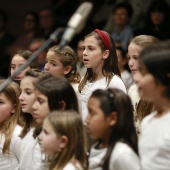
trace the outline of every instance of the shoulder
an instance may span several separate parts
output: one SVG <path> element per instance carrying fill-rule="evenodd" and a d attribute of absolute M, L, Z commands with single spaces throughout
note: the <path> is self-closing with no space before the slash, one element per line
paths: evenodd
<path fill-rule="evenodd" d="M 133 151 L 131 147 L 126 144 L 121 142 L 117 142 L 111 156 L 111 161 L 110 166 L 113 167 L 115 168 L 113 169 L 125 170 L 123 169 L 130 170 L 139 170 L 140 168 L 140 163 L 139 158 L 135 152 Z"/>
<path fill-rule="evenodd" d="M 145 117 L 144 118 L 141 123 L 141 127 L 146 127 L 152 119 L 153 119 L 157 112 L 155 112 L 157 111 L 153 112 Z"/>
<path fill-rule="evenodd" d="M 127 91 L 125 85 L 123 81 L 119 76 L 115 75 L 114 75 L 111 80 L 110 85 L 109 83 L 109 88 L 117 88 L 121 90 L 127 94 Z"/>
<path fill-rule="evenodd" d="M 20 137 L 19 136 L 22 130 L 22 127 L 18 125 L 16 125 L 16 127 L 14 129 L 12 137 L 12 140 L 20 139 Z"/>

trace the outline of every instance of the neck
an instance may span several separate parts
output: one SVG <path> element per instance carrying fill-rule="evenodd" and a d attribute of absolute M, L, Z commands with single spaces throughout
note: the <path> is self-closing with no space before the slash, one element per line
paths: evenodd
<path fill-rule="evenodd" d="M 169 102 L 170 104 L 170 99 L 168 99 L 164 97 L 163 96 L 160 100 L 159 98 L 159 102 L 158 100 L 155 102 L 154 102 L 157 112 L 158 110 L 158 115 L 156 116 L 160 117 L 169 112 L 170 112 L 170 106 Z"/>

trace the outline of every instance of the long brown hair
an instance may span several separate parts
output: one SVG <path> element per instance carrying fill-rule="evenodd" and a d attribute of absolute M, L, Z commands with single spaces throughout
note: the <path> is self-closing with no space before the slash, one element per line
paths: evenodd
<path fill-rule="evenodd" d="M 61 170 L 70 162 L 76 165 L 76 162 L 80 164 L 81 165 L 83 170 L 87 170 L 86 149 L 86 141 L 85 137 L 84 126 L 80 115 L 75 111 L 53 111 L 47 118 L 47 119 L 50 123 L 52 126 L 56 134 L 61 136 L 63 135 L 67 137 L 68 138 L 68 142 L 66 147 L 62 149 L 62 150 L 59 154 L 58 152 L 54 158 L 52 158 L 52 162 L 50 168 L 50 170 Z"/>
<path fill-rule="evenodd" d="M 15 111 L 8 120 L 6 120 L 3 122 L 1 122 L 1 131 L 5 136 L 5 141 L 3 146 L 2 153 L 5 154 L 5 153 L 9 154 L 10 149 L 10 145 L 12 137 L 13 132 L 18 122 L 19 117 L 21 112 L 20 101 L 19 102 L 20 89 L 18 84 L 14 82 L 12 82 L 0 93 L 2 93 L 8 98 L 12 105 L 15 105 Z M 4 81 L 6 80 L 0 80 L 0 86 Z"/>

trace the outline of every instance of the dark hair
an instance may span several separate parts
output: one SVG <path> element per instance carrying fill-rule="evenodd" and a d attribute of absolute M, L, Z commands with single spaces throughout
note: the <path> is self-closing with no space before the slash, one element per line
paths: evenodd
<path fill-rule="evenodd" d="M 122 53 L 121 54 L 122 59 L 128 60 L 127 59 L 126 51 L 121 47 L 116 47 L 116 50 L 118 50 Z M 124 67 L 125 69 L 131 73 L 128 63 L 127 61 Z"/>
<path fill-rule="evenodd" d="M 150 15 L 152 11 L 153 12 L 158 11 L 166 15 L 165 16 L 165 17 L 161 25 L 161 27 L 167 27 L 167 25 L 170 29 L 170 23 L 169 25 L 170 17 L 170 7 L 168 3 L 164 0 L 153 0 L 148 9 L 148 11 L 146 17 L 146 26 L 148 27 L 150 27 L 148 26 L 153 27 L 153 23 L 152 23 Z"/>
<path fill-rule="evenodd" d="M 34 23 L 37 24 L 39 23 L 39 17 L 38 13 L 37 13 L 34 11 L 27 11 L 24 16 L 24 18 L 28 15 L 32 15 L 34 18 Z"/>
<path fill-rule="evenodd" d="M 100 103 L 100 107 L 106 117 L 110 115 L 113 111 L 117 112 L 117 122 L 113 125 L 111 134 L 110 135 L 108 143 L 108 148 L 106 154 L 103 159 L 103 164 L 102 166 L 103 170 L 108 170 L 109 168 L 109 163 L 112 151 L 113 151 L 115 144 L 119 141 L 121 141 L 127 143 L 138 155 L 137 142 L 137 137 L 133 121 L 133 113 L 132 104 L 130 99 L 128 95 L 127 95 L 122 91 L 118 89 L 110 89 L 106 90 L 101 90 L 99 89 L 94 91 L 91 96 L 98 99 Z"/>
<path fill-rule="evenodd" d="M 133 14 L 133 8 L 131 4 L 127 2 L 121 2 L 117 4 L 116 4 L 113 9 L 112 12 L 115 13 L 117 9 L 124 8 L 127 12 L 128 16 L 131 18 Z"/>
<path fill-rule="evenodd" d="M 12 55 L 11 59 L 11 63 L 13 58 L 13 57 L 17 55 L 18 55 L 22 57 L 26 60 L 28 60 L 29 56 L 30 58 L 33 53 L 29 50 L 20 50 L 18 51 Z M 31 68 L 39 69 L 37 68 L 39 68 L 37 63 L 35 60 L 31 62 L 30 67 Z"/>
<path fill-rule="evenodd" d="M 155 79 L 157 83 L 161 84 L 167 87 L 165 92 L 164 95 L 168 98 L 170 98 L 170 41 L 165 41 L 163 42 L 159 42 L 155 44 L 153 44 L 146 48 L 140 53 L 139 58 L 142 63 L 143 63 L 147 70 L 148 71 L 152 74 Z"/>
<path fill-rule="evenodd" d="M 79 112 L 78 106 L 78 102 L 77 97 L 73 88 L 67 80 L 63 77 L 55 77 L 49 74 L 45 74 L 39 79 L 35 87 L 38 90 L 48 98 L 48 103 L 50 111 L 58 110 L 62 109 L 61 102 L 62 101 L 64 101 L 66 105 L 65 108 L 65 110 L 74 110 L 78 112 Z"/>
<path fill-rule="evenodd" d="M 0 16 L 1 16 L 4 23 L 5 26 L 8 20 L 8 16 L 6 12 L 4 10 L 0 9 Z"/>

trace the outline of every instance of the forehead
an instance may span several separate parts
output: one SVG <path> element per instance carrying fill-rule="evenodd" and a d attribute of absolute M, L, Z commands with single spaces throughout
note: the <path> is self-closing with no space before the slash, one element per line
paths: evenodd
<path fill-rule="evenodd" d="M 16 63 L 17 64 L 26 62 L 26 59 L 19 55 L 15 55 L 12 59 L 12 65 L 14 63 L 15 64 Z"/>
<path fill-rule="evenodd" d="M 97 46 L 98 44 L 98 40 L 93 36 L 88 36 L 90 37 L 86 37 L 84 41 L 84 45 L 86 45 Z"/>
<path fill-rule="evenodd" d="M 21 89 L 22 87 L 29 88 L 34 88 L 33 82 L 37 79 L 36 78 L 28 76 L 26 77 L 25 77 L 21 80 L 20 85 Z"/>
<path fill-rule="evenodd" d="M 58 54 L 57 56 L 53 51 L 48 51 L 46 57 L 46 59 L 51 60 L 58 60 L 59 58 Z"/>
<path fill-rule="evenodd" d="M 143 49 L 141 47 L 133 43 L 130 43 L 129 47 L 128 45 L 128 53 L 133 52 L 138 53 Z"/>

